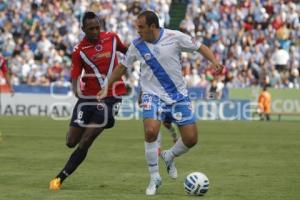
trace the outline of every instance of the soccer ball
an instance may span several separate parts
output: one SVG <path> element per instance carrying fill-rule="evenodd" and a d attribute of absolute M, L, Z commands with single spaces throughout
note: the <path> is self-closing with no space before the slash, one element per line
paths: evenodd
<path fill-rule="evenodd" d="M 184 184 L 184 188 L 187 193 L 187 194 L 197 196 L 202 196 L 208 191 L 209 185 L 209 181 L 206 175 L 201 172 L 193 172 L 186 176 L 186 178 Z"/>

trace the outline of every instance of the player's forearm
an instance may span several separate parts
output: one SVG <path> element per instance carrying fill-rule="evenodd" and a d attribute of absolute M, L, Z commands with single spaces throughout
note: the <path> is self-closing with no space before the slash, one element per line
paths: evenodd
<path fill-rule="evenodd" d="M 120 64 L 119 64 L 113 72 L 109 80 L 108 81 L 108 88 L 113 87 L 111 86 L 123 76 L 121 75 L 124 75 L 126 73 L 127 69 L 124 65 Z"/>
<path fill-rule="evenodd" d="M 206 45 L 202 44 L 199 49 L 198 51 L 207 59 L 213 64 L 217 65 L 219 63 L 215 57 L 213 53 Z"/>

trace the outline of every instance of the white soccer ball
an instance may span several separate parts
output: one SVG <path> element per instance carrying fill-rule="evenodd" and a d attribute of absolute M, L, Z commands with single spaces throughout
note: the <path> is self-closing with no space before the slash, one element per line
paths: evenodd
<path fill-rule="evenodd" d="M 209 185 L 209 181 L 206 175 L 201 172 L 193 172 L 186 176 L 186 178 L 184 184 L 184 188 L 186 192 L 190 195 L 198 196 L 202 196 L 208 191 Z"/>

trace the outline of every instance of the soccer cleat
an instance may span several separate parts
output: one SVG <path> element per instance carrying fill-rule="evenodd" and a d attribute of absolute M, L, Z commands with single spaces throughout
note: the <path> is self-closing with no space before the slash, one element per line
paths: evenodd
<path fill-rule="evenodd" d="M 49 190 L 56 190 L 54 191 L 61 189 L 61 184 L 62 186 L 61 179 L 59 178 L 54 178 L 54 179 L 50 181 L 49 186 Z"/>
<path fill-rule="evenodd" d="M 161 177 L 154 177 L 156 178 L 152 178 L 151 177 L 150 182 L 147 188 L 146 189 L 146 195 L 155 195 L 156 193 L 157 188 L 161 185 Z"/>
<path fill-rule="evenodd" d="M 168 152 L 166 149 L 165 151 L 161 151 L 160 157 L 164 160 L 167 170 L 168 173 L 171 178 L 176 179 L 178 175 L 177 172 L 177 170 L 175 166 L 175 162 L 172 158 L 172 160 L 168 160 L 166 156 L 166 155 Z"/>

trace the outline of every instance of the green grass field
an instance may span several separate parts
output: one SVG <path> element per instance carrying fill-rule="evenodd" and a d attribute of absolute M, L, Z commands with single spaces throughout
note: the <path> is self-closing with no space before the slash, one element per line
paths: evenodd
<path fill-rule="evenodd" d="M 96 140 L 90 151 L 86 160 L 72 176 L 64 182 L 63 189 L 56 192 L 48 190 L 48 183 L 63 166 L 73 150 L 68 148 L 64 145 L 65 133 L 68 127 L 68 121 L 55 121 L 48 118 L 30 117 L 6 117 L 0 116 L 0 200 L 49 200 L 53 199 L 74 200 L 92 199 L 111 200 L 118 199 L 122 200 L 165 199 L 175 200 L 188 199 L 227 200 L 298 200 L 300 195 L 300 124 L 296 122 L 237 122 L 206 121 L 198 123 L 199 133 L 199 144 L 187 154 L 177 159 L 176 163 L 179 173 L 178 179 L 174 181 L 167 176 L 164 164 L 160 160 L 160 169 L 163 179 L 163 183 L 156 196 L 150 197 L 145 196 L 144 192 L 148 182 L 148 175 L 144 153 L 144 147 L 141 121 L 119 121 L 114 129 L 108 130 Z M 183 188 L 183 182 L 186 175 L 194 171 L 201 171 L 207 174 L 210 180 L 210 189 L 205 197 L 191 197 L 186 195 Z M 171 145 L 170 137 L 163 128 L 163 144 L 166 148 Z"/>

